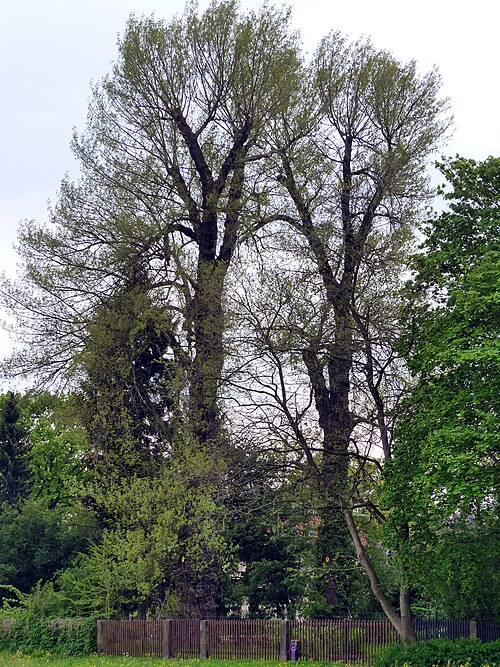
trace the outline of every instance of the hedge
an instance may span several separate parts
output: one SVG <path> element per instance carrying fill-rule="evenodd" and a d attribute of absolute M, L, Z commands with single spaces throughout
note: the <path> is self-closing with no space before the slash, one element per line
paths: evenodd
<path fill-rule="evenodd" d="M 454 640 L 436 639 L 418 642 L 414 644 L 391 644 L 373 659 L 374 667 L 458 667 L 462 665 L 468 667 L 500 667 L 500 640 L 484 643 L 479 640 L 463 639 Z"/>
<path fill-rule="evenodd" d="M 0 620 L 0 650 L 13 652 L 20 651 L 27 654 L 46 653 L 64 656 L 75 656 L 88 655 L 97 651 L 96 624 L 96 618 L 49 619 L 36 618 L 31 614 L 20 614 L 14 620 L 6 619 Z"/>

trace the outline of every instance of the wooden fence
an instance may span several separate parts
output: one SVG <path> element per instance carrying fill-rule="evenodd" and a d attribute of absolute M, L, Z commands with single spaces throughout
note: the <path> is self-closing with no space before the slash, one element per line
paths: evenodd
<path fill-rule="evenodd" d="M 340 660 L 347 662 L 358 662 L 366 664 L 370 664 L 373 653 L 380 650 L 389 644 L 399 640 L 396 632 L 388 621 L 382 620 L 326 619 L 322 620 L 290 621 L 290 637 L 300 642 L 300 657 L 321 661 Z"/>
<path fill-rule="evenodd" d="M 387 620 L 361 620 L 341 619 L 280 621 L 276 620 L 235 620 L 219 619 L 203 620 L 173 619 L 169 620 L 98 621 L 98 651 L 112 655 L 118 655 L 196 658 L 212 657 L 222 659 L 240 658 L 277 660 L 284 661 L 291 659 L 291 645 L 293 641 L 298 648 L 295 657 L 327 661 L 340 661 L 370 664 L 373 654 L 391 643 L 398 641 L 397 634 Z M 500 623 L 477 621 L 418 620 L 414 621 L 418 639 L 471 637 L 489 641 L 500 638 Z"/>
<path fill-rule="evenodd" d="M 201 650 L 203 624 L 197 620 L 173 619 L 169 621 L 159 621 L 163 624 L 164 630 L 165 643 L 162 649 L 162 653 L 156 654 L 165 657 L 170 657 L 191 658 L 200 656 Z"/>
<path fill-rule="evenodd" d="M 474 622 L 463 620 L 430 620 L 414 619 L 414 628 L 418 640 L 426 641 L 425 640 L 446 638 L 447 639 L 457 639 L 463 637 L 472 637 L 477 638 L 477 627 L 474 635 Z"/>
<path fill-rule="evenodd" d="M 263 659 L 272 660 L 280 656 L 280 621 L 270 620 L 233 620 L 217 619 L 206 621 L 206 655 L 212 657 L 220 659 L 242 658 Z"/>
<path fill-rule="evenodd" d="M 500 623 L 492 621 L 478 621 L 476 628 L 476 637 L 482 641 L 485 642 L 493 641 L 500 638 Z M 472 625 L 475 621 L 471 621 Z"/>
<path fill-rule="evenodd" d="M 97 634 L 98 650 L 113 655 L 120 655 L 141 656 L 150 655 L 161 656 L 164 644 L 163 639 L 164 624 L 160 621 L 156 620 L 133 621 L 117 620 L 115 621 L 98 621 Z"/>

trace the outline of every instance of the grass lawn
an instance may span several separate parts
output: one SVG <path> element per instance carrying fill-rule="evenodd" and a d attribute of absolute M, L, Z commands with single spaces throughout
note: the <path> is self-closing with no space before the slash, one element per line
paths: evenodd
<path fill-rule="evenodd" d="M 177 659 L 142 658 L 99 656 L 95 655 L 87 657 L 60 658 L 52 656 L 34 657 L 23 655 L 0 654 L 0 667 L 40 667 L 48 665 L 52 667 L 256 667 L 286 667 L 283 663 L 276 661 L 251 660 Z M 299 661 L 299 665 L 310 667 L 342 666 L 344 663 Z"/>

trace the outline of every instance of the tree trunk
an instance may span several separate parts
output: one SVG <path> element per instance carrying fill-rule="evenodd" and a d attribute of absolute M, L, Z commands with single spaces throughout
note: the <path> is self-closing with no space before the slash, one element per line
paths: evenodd
<path fill-rule="evenodd" d="M 410 605 L 411 598 L 409 589 L 405 582 L 401 580 L 400 589 L 400 604 L 401 626 L 401 630 L 400 637 L 405 641 L 413 643 L 417 641 L 417 638 L 413 626 Z"/>
<path fill-rule="evenodd" d="M 326 568 L 325 600 L 333 616 L 347 616 L 350 588 L 350 573 L 354 556 L 351 539 L 342 509 L 349 506 L 349 445 L 353 424 L 349 407 L 350 375 L 352 364 L 352 331 L 348 305 L 343 303 L 343 308 L 337 307 L 335 340 L 329 351 L 327 366 L 328 382 L 325 377 L 325 370 L 319 354 L 311 350 L 303 353 L 315 398 L 315 402 L 323 435 L 322 459 L 320 469 L 319 486 L 325 500 L 324 507 L 320 510 L 319 549 L 322 567 Z"/>
<path fill-rule="evenodd" d="M 147 615 L 147 607 L 146 602 L 143 600 L 137 603 L 137 616 L 139 620 L 145 620 Z"/>
<path fill-rule="evenodd" d="M 411 616 L 409 608 L 409 592 L 407 588 L 401 588 L 401 593 L 400 597 L 401 605 L 401 614 L 399 614 L 385 594 L 374 568 L 361 542 L 355 522 L 351 512 L 346 509 L 344 513 L 358 559 L 365 572 L 369 578 L 372 591 L 387 617 L 400 636 L 401 640 L 412 643 L 416 642 L 416 636 L 412 625 Z"/>
<path fill-rule="evenodd" d="M 345 399 L 345 378 L 340 370 L 336 375 L 336 382 L 330 388 L 328 417 L 325 431 L 322 466 L 321 467 L 321 487 L 327 501 L 325 509 L 321 511 L 320 541 L 322 561 L 327 567 L 327 584 L 325 592 L 326 601 L 332 608 L 332 615 L 344 617 L 348 615 L 351 573 L 354 554 L 352 544 L 342 508 L 349 505 L 349 492 L 348 467 L 349 460 L 348 451 L 351 430 L 349 409 Z"/>
<path fill-rule="evenodd" d="M 219 420 L 217 406 L 217 398 L 224 359 L 223 341 L 224 321 L 222 302 L 223 285 L 228 265 L 224 262 L 199 260 L 198 277 L 195 295 L 193 302 L 193 329 L 196 352 L 193 367 L 193 375 L 190 391 L 190 418 L 199 444 L 216 443 L 219 435 Z"/>

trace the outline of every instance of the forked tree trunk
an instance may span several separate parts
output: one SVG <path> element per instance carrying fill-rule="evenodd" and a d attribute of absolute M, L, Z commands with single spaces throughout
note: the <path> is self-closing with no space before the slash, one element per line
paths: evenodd
<path fill-rule="evenodd" d="M 353 517 L 351 511 L 346 509 L 344 513 L 358 559 L 365 572 L 369 578 L 372 591 L 387 617 L 398 633 L 401 640 L 412 643 L 416 642 L 416 638 L 411 619 L 409 591 L 407 587 L 402 585 L 400 591 L 400 599 L 401 609 L 399 614 L 385 594 L 374 568 L 361 542 L 359 534 Z"/>

